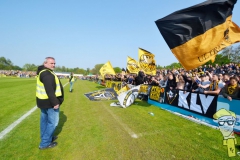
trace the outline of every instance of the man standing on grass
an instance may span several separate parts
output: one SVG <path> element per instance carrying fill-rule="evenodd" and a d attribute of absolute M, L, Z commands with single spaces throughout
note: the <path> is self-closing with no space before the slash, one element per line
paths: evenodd
<path fill-rule="evenodd" d="M 73 73 L 72 71 L 69 77 L 70 89 L 69 91 L 72 92 L 73 90 L 73 86 L 75 79 L 73 75 Z"/>
<path fill-rule="evenodd" d="M 52 148 L 56 146 L 58 142 L 54 142 L 57 138 L 57 136 L 53 136 L 55 129 L 58 124 L 59 118 L 59 108 L 62 103 L 64 99 L 64 94 L 62 85 L 60 81 L 56 75 L 53 71 L 55 67 L 55 59 L 52 57 L 47 57 L 42 65 L 38 67 L 37 76 L 36 97 L 37 105 L 41 110 L 40 127 L 41 141 L 39 147 L 39 149 L 43 149 Z"/>

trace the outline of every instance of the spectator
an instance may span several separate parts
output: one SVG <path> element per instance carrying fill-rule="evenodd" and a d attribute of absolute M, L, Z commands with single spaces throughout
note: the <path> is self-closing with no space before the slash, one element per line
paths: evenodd
<path fill-rule="evenodd" d="M 184 86 L 184 90 L 189 91 L 191 91 L 193 82 L 194 81 L 192 77 L 190 76 L 188 75 L 190 74 L 181 74 L 181 75 L 183 78 L 185 83 Z"/>
<path fill-rule="evenodd" d="M 204 65 L 204 67 L 202 69 L 204 72 L 207 71 L 207 65 Z"/>
<path fill-rule="evenodd" d="M 224 85 L 228 85 L 230 81 L 230 77 L 229 74 L 225 73 L 224 75 L 223 73 L 223 82 L 226 84 Z"/>
<path fill-rule="evenodd" d="M 233 97 L 234 98 L 239 98 L 239 92 L 240 88 L 239 90 L 239 85 L 238 85 L 236 77 L 231 77 L 230 80 L 229 84 L 225 85 L 225 86 L 222 91 L 223 96 L 229 100 L 231 101 Z"/>
<path fill-rule="evenodd" d="M 153 75 L 151 78 L 151 82 L 149 82 L 149 85 L 155 86 L 159 86 L 159 82 Z"/>
<path fill-rule="evenodd" d="M 171 72 L 170 73 L 169 71 L 167 84 L 166 89 L 167 91 L 170 90 L 176 89 L 177 85 L 176 79 L 175 75 Z"/>
<path fill-rule="evenodd" d="M 132 84 L 133 86 L 134 82 L 134 79 L 132 75 L 130 75 L 127 81 L 127 84 Z"/>
<path fill-rule="evenodd" d="M 167 86 L 168 76 L 166 74 L 161 81 L 160 79 L 160 84 L 159 82 L 160 87 L 165 88 Z"/>
<path fill-rule="evenodd" d="M 203 92 L 209 90 L 210 80 L 209 82 L 206 78 L 206 75 L 202 75 L 201 77 L 200 75 L 200 80 L 201 78 L 200 82 L 198 78 L 196 81 L 198 83 L 198 87 L 195 91 L 194 89 L 193 92 L 205 93 Z"/>
<path fill-rule="evenodd" d="M 219 79 L 218 75 L 216 74 L 215 73 L 212 77 L 212 81 L 209 87 L 209 91 L 205 90 L 204 93 L 207 94 L 214 94 L 218 95 L 223 87 L 224 87 L 224 84 L 222 83 L 218 83 L 220 82 Z"/>
<path fill-rule="evenodd" d="M 151 77 L 152 79 L 151 75 L 146 75 L 144 78 L 144 84 L 150 84 L 152 80 Z"/>
<path fill-rule="evenodd" d="M 138 75 L 135 80 L 136 84 L 137 85 L 144 84 L 144 78 L 145 76 L 143 71 L 139 71 L 138 74 Z"/>
<path fill-rule="evenodd" d="M 216 74 L 220 74 L 221 72 L 220 66 L 217 64 L 215 66 L 216 70 L 215 71 Z"/>
<path fill-rule="evenodd" d="M 185 89 L 185 81 L 182 75 L 178 75 L 178 78 L 177 87 L 175 88 L 183 90 Z"/>
<path fill-rule="evenodd" d="M 198 72 L 199 75 L 203 75 L 204 73 L 204 72 L 201 67 L 199 67 Z"/>

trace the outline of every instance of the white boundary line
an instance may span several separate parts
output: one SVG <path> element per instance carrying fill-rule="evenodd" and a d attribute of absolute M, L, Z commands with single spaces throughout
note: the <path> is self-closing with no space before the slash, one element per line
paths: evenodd
<path fill-rule="evenodd" d="M 27 117 L 32 113 L 39 107 L 36 106 L 34 107 L 21 117 L 10 125 L 5 129 L 1 132 L 0 133 L 0 140 L 4 138 L 3 137 L 7 134 L 13 129 Z M 68 82 L 62 87 L 64 87 L 70 82 Z"/>
<path fill-rule="evenodd" d="M 102 105 L 105 109 L 106 110 L 110 113 L 115 120 L 123 127 L 126 132 L 128 132 L 129 135 L 133 138 L 139 138 L 139 136 L 135 133 L 125 124 L 111 111 L 106 107 L 102 104 Z"/>

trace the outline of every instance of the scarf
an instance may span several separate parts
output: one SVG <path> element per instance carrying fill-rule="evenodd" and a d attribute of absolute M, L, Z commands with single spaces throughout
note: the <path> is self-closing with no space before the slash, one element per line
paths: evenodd
<path fill-rule="evenodd" d="M 214 81 L 210 84 L 209 89 L 211 91 L 213 91 L 218 89 L 218 85 L 219 81 Z"/>
<path fill-rule="evenodd" d="M 227 89 L 229 94 L 232 95 L 237 87 L 238 85 L 237 84 L 233 86 L 230 85 L 229 84 Z"/>

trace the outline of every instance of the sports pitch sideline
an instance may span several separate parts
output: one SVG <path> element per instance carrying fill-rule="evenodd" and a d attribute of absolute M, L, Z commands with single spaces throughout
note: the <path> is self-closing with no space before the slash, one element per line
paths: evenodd
<path fill-rule="evenodd" d="M 39 150 L 38 146 L 40 139 L 39 123 L 40 113 L 39 108 L 25 119 L 18 125 L 0 141 L 0 159 L 108 159 L 147 159 L 145 160 L 160 159 L 229 159 L 226 146 L 222 146 L 222 136 L 220 131 L 204 126 L 197 124 L 172 114 L 159 108 L 138 100 L 132 105 L 126 109 L 109 106 L 112 101 L 89 101 L 83 94 L 105 88 L 93 82 L 88 81 L 78 80 L 74 85 L 74 89 L 72 93 L 68 91 L 69 85 L 64 88 L 65 92 L 65 100 L 60 110 L 60 121 L 55 133 L 58 134 L 58 146 L 54 148 L 46 150 Z M 36 79 L 7 78 L 0 78 L 0 133 L 11 124 L 35 106 L 35 93 Z M 239 159 L 238 155 L 230 159 Z M 64 85 L 68 80 L 61 80 Z M 147 113 L 153 112 L 154 116 Z M 238 141 L 240 142 L 240 138 L 236 136 Z"/>

